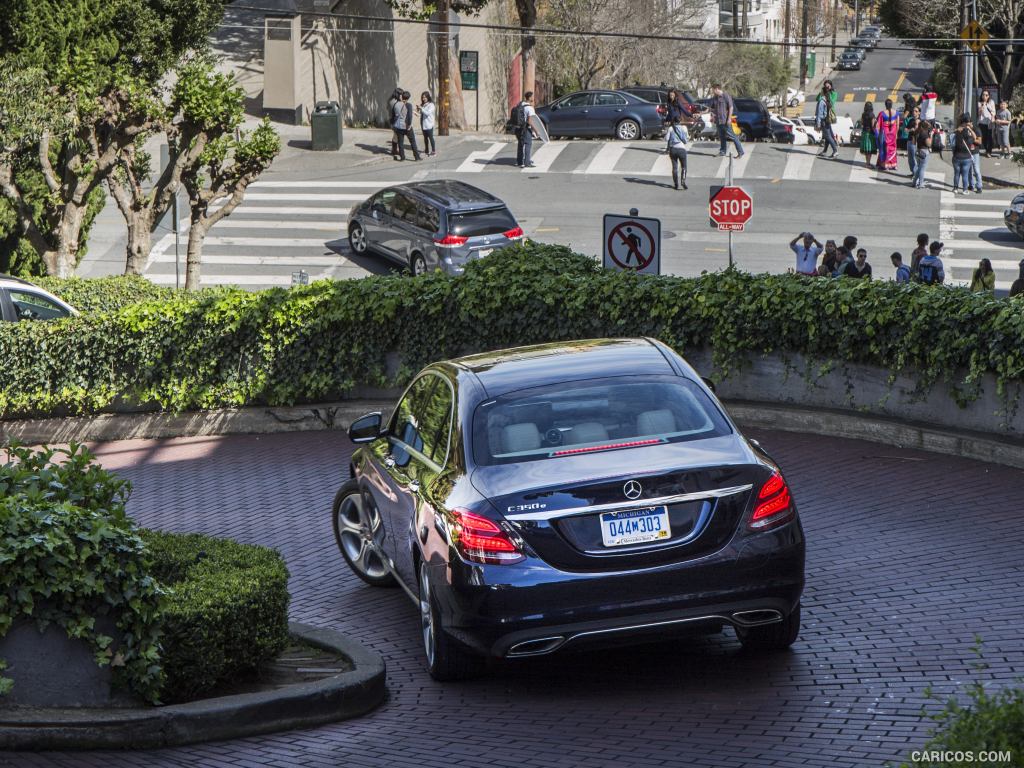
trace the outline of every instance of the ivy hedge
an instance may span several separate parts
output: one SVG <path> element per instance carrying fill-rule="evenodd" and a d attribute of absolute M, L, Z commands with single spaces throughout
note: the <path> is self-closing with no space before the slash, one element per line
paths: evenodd
<path fill-rule="evenodd" d="M 709 347 L 716 366 L 726 375 L 753 353 L 798 353 L 819 359 L 868 364 L 915 376 L 922 391 L 945 379 L 961 404 L 977 396 L 982 376 L 992 374 L 1001 389 L 1024 378 L 1024 303 L 943 286 L 901 285 L 886 281 L 808 279 L 790 275 L 753 275 L 733 270 L 690 278 L 605 272 L 591 259 L 559 246 L 530 244 L 501 251 L 468 267 L 464 275 L 384 276 L 257 292 L 221 290 L 131 305 L 114 314 L 93 314 L 54 323 L 19 323 L 0 328 L 0 418 L 100 411 L 116 405 L 182 410 L 258 404 L 283 405 L 335 398 L 358 385 L 395 386 L 428 362 L 473 351 L 558 340 L 612 336 L 656 336 L 679 351 Z M 397 353 L 402 369 L 388 372 L 389 353 Z"/>
<path fill-rule="evenodd" d="M 53 622 L 91 647 L 99 664 L 112 666 L 114 684 L 148 701 L 170 703 L 198 698 L 241 676 L 251 675 L 277 656 L 288 643 L 288 572 L 281 556 L 271 549 L 198 534 L 181 534 L 139 530 L 124 512 L 131 485 L 99 466 L 85 448 L 75 445 L 65 449 L 11 447 L 0 467 L 0 639 L 18 619 L 36 620 L 41 627 Z M 116 636 L 102 634 L 95 620 L 106 615 L 116 623 Z M 0 676 L 0 696 L 10 689 L 14 681 Z"/>
<path fill-rule="evenodd" d="M 149 301 L 169 299 L 175 295 L 175 289 L 158 286 L 139 275 L 96 278 L 71 278 L 43 277 L 33 278 L 33 283 L 57 296 L 81 312 L 115 312 L 132 305 Z"/>

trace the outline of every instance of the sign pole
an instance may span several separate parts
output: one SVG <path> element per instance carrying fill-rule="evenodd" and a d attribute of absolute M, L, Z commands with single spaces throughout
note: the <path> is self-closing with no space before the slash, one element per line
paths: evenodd
<path fill-rule="evenodd" d="M 728 232 L 728 265 L 731 270 L 733 267 L 733 231 L 731 228 Z M 727 186 L 733 186 L 733 157 L 730 153 L 729 157 L 728 168 L 728 177 Z"/>

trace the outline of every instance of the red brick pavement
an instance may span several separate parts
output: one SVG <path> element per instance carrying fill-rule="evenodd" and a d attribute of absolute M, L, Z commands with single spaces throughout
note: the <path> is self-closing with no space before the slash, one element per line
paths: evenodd
<path fill-rule="evenodd" d="M 970 461 L 845 440 L 758 431 L 755 435 L 782 462 L 800 505 L 809 544 L 802 637 L 791 653 L 769 658 L 744 655 L 732 636 L 676 641 L 629 652 L 621 650 L 549 657 L 502 667 L 473 683 L 440 685 L 422 670 L 416 609 L 400 591 L 371 589 L 349 574 L 334 546 L 329 519 L 330 500 L 345 474 L 350 446 L 340 432 L 120 442 L 96 446 L 102 461 L 136 484 L 129 510 L 145 526 L 182 531 L 196 530 L 276 546 L 291 568 L 292 618 L 342 629 L 385 656 L 390 698 L 380 710 L 361 719 L 313 729 L 207 745 L 141 753 L 10 753 L 0 756 L 1 766 L 345 766 L 349 768 L 435 768 L 490 766 L 514 768 L 701 766 L 867 766 L 898 758 L 924 741 L 929 723 L 919 717 L 925 685 L 953 694 L 970 680 L 973 635 L 983 635 L 988 668 L 982 678 L 1003 685 L 1024 669 L 1024 591 L 1023 472 Z"/>

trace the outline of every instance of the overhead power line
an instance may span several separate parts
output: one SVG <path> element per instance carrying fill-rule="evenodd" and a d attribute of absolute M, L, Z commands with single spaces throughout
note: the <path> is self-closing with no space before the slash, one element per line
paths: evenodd
<path fill-rule="evenodd" d="M 549 37 L 570 37 L 636 39 L 676 42 L 715 43 L 734 45 L 754 45 L 780 47 L 786 46 L 791 47 L 801 45 L 801 40 L 796 38 L 786 41 L 761 41 L 746 39 L 683 35 L 621 32 L 589 30 L 570 30 L 553 27 L 532 27 L 524 29 L 520 26 L 461 21 L 450 24 L 452 31 L 462 28 Z M 369 22 L 389 24 L 405 24 L 438 26 L 438 22 L 427 19 L 411 19 L 313 11 L 303 12 L 303 16 L 361 22 Z M 280 15 L 279 9 L 253 5 L 243 5 L 231 4 L 229 9 Z M 945 38 L 915 38 L 906 42 L 963 43 L 959 37 Z M 950 52 L 947 47 L 929 47 L 914 45 L 913 48 L 919 51 L 942 53 Z M 873 50 L 905 50 L 904 45 L 888 45 L 880 44 Z M 1005 43 L 1024 42 L 1018 39 L 990 39 L 989 43 Z M 364 32 L 369 30 L 350 29 L 335 32 Z M 435 29 L 431 34 L 440 34 Z"/>

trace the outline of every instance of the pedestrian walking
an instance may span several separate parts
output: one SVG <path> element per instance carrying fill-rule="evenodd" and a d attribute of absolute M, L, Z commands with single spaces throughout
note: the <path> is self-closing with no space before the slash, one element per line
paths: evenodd
<path fill-rule="evenodd" d="M 880 112 L 876 121 L 876 130 L 878 137 L 878 169 L 893 170 L 897 168 L 897 143 L 900 118 L 893 108 L 893 103 L 891 99 L 886 99 L 884 109 Z"/>
<path fill-rule="evenodd" d="M 436 105 L 433 103 L 431 94 L 427 91 L 423 91 L 421 95 L 421 103 L 415 108 L 420 117 L 420 124 L 423 137 L 424 151 L 428 156 L 436 156 L 436 147 L 434 135 L 436 111 Z"/>
<path fill-rule="evenodd" d="M 922 258 L 918 266 L 917 279 L 920 282 L 926 284 L 939 284 L 943 283 L 945 278 L 943 265 L 940 256 L 943 247 L 943 243 L 934 240 L 929 247 L 929 253 Z"/>
<path fill-rule="evenodd" d="M 391 138 L 391 155 L 395 160 L 399 160 L 398 145 L 398 137 L 397 132 L 394 128 L 395 114 L 395 105 L 401 101 L 401 97 L 403 90 L 397 87 L 392 93 L 388 100 L 388 110 L 386 124 L 392 126 L 393 132 Z"/>
<path fill-rule="evenodd" d="M 1024 294 L 1024 258 L 1019 263 L 1019 276 L 1011 285 L 1008 296 L 1013 297 Z"/>
<path fill-rule="evenodd" d="M 691 121 L 693 114 L 692 107 L 685 100 L 681 93 L 674 88 L 668 91 L 668 120 L 671 124 L 672 118 L 678 118 L 680 124 L 685 125 Z"/>
<path fill-rule="evenodd" d="M 973 272 L 970 288 L 972 292 L 986 293 L 994 294 L 995 288 L 995 275 L 990 261 L 987 257 L 980 260 L 979 265 Z"/>
<path fill-rule="evenodd" d="M 926 83 L 918 103 L 921 108 L 921 118 L 931 123 L 935 120 L 935 110 L 938 97 L 931 83 Z"/>
<path fill-rule="evenodd" d="M 810 276 L 817 275 L 817 258 L 822 252 L 824 248 L 811 232 L 801 232 L 790 243 L 790 248 L 796 256 L 796 264 L 795 271 L 799 274 Z"/>
<path fill-rule="evenodd" d="M 983 90 L 980 95 L 980 99 L 977 105 L 977 124 L 986 156 L 991 158 L 993 145 L 993 129 L 996 117 L 996 106 L 988 90 Z"/>
<path fill-rule="evenodd" d="M 970 187 L 978 194 L 982 194 L 982 185 L 981 156 L 983 145 L 982 137 L 979 132 L 975 128 L 974 137 L 974 141 L 971 147 L 971 182 Z"/>
<path fill-rule="evenodd" d="M 719 84 L 712 85 L 713 95 L 711 106 L 715 116 L 720 147 L 719 157 L 727 155 L 726 140 L 732 141 L 736 149 L 738 158 L 742 158 L 745 153 L 739 138 L 732 129 L 731 124 L 734 111 L 734 101 L 730 94 L 726 93 Z"/>
<path fill-rule="evenodd" d="M 848 277 L 863 279 L 871 279 L 872 275 L 872 269 L 870 265 L 867 261 L 867 251 L 863 248 L 859 248 L 856 252 L 856 259 L 846 265 L 843 274 Z"/>
<path fill-rule="evenodd" d="M 913 143 L 908 142 L 908 157 L 912 152 L 915 159 L 912 183 L 914 188 L 921 189 L 926 186 L 926 170 L 931 155 L 932 137 L 932 129 L 927 121 L 919 121 L 914 131 Z"/>
<path fill-rule="evenodd" d="M 834 133 L 833 125 L 836 121 L 835 105 L 837 96 L 831 80 L 824 80 L 818 97 L 815 118 L 815 126 L 821 130 L 824 143 L 818 156 L 825 156 L 827 150 L 831 148 L 831 158 L 837 157 L 838 145 Z"/>
<path fill-rule="evenodd" d="M 972 149 L 975 139 L 971 123 L 971 117 L 967 112 L 960 116 L 959 124 L 953 136 L 953 194 L 966 193 L 971 183 L 971 178 L 973 171 Z"/>
<path fill-rule="evenodd" d="M 917 136 L 919 128 L 921 124 L 920 115 L 920 109 L 915 104 L 910 111 L 909 114 L 905 114 L 902 120 L 902 129 L 906 134 L 906 149 L 911 178 L 915 179 L 918 162 L 916 149 L 917 147 Z"/>
<path fill-rule="evenodd" d="M 866 102 L 861 119 L 861 132 L 860 151 L 864 156 L 867 167 L 873 166 L 872 159 L 877 150 L 877 145 L 875 133 L 875 116 L 872 102 Z"/>
<path fill-rule="evenodd" d="M 1010 152 L 1010 128 L 1012 117 L 1008 107 L 1007 101 L 1003 100 L 999 104 L 994 123 L 995 143 L 995 147 L 1004 158 L 1009 156 Z"/>
<path fill-rule="evenodd" d="M 516 110 L 516 118 L 514 122 L 517 138 L 517 167 L 536 167 L 531 158 L 533 138 L 539 138 L 539 135 L 531 123 L 531 118 L 536 115 L 532 102 L 533 92 L 527 90 Z"/>
<path fill-rule="evenodd" d="M 671 125 L 667 133 L 667 142 L 666 151 L 670 158 L 674 186 L 678 191 L 681 182 L 683 190 L 688 189 L 686 182 L 687 166 L 687 151 L 689 140 L 689 135 L 686 127 L 681 124 L 679 115 L 672 118 Z"/>
<path fill-rule="evenodd" d="M 911 256 L 911 261 L 910 270 L 912 275 L 916 277 L 920 261 L 928 254 L 929 236 L 925 233 L 920 233 L 917 237 L 916 241 L 917 245 L 913 250 Z"/>
<path fill-rule="evenodd" d="M 911 270 L 902 260 L 902 255 L 898 252 L 893 252 L 890 258 L 892 263 L 896 270 L 895 277 L 896 284 L 909 283 L 911 279 Z"/>

